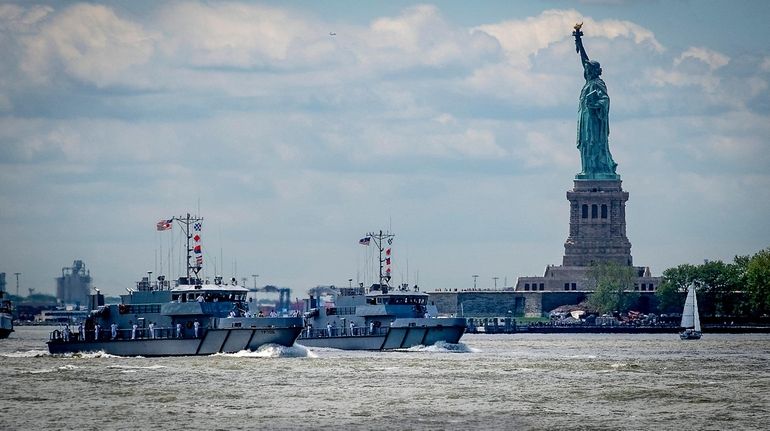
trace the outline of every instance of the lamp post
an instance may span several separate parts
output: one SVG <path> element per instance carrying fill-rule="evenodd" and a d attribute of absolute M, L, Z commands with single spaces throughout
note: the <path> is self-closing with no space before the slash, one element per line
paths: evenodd
<path fill-rule="evenodd" d="M 493 277 L 494 283 L 494 289 L 497 290 L 497 280 L 500 278 L 496 276 L 497 277 Z"/>
<path fill-rule="evenodd" d="M 257 274 L 252 274 L 252 275 L 254 282 L 254 299 L 256 302 L 257 281 L 257 277 L 259 277 L 259 275 Z"/>
<path fill-rule="evenodd" d="M 473 288 L 476 289 L 477 285 L 477 277 L 478 279 L 479 275 L 472 275 L 473 279 Z"/>

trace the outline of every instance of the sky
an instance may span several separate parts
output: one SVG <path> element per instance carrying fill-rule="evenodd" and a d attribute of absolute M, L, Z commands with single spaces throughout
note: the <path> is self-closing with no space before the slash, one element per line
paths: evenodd
<path fill-rule="evenodd" d="M 588 57 L 601 63 L 610 96 L 610 147 L 629 198 L 625 212 L 635 265 L 649 266 L 655 276 L 676 265 L 749 255 L 770 246 L 770 26 L 770 1 L 555 1 L 536 2 L 288 1 L 208 2 L 204 1 L 0 2 L 0 185 L 0 272 L 7 272 L 8 290 L 15 293 L 15 271 L 20 273 L 21 292 L 54 293 L 56 277 L 76 259 L 84 260 L 96 287 L 109 294 L 121 294 L 149 271 L 175 277 L 182 271 L 180 230 L 156 232 L 157 221 L 191 213 L 203 216 L 204 274 L 238 278 L 295 289 L 295 297 L 316 285 L 372 282 L 372 248 L 357 244 L 369 231 L 393 231 L 393 282 L 417 283 L 424 289 L 471 287 L 476 274 L 478 287 L 511 286 L 519 276 L 542 275 L 547 264 L 560 264 L 568 231 L 569 205 L 565 195 L 581 165 L 575 143 L 578 94 L 584 82 L 571 31 L 581 21 Z"/>

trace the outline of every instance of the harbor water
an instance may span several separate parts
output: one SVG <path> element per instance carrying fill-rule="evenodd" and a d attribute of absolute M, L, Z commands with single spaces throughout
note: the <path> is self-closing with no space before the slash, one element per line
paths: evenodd
<path fill-rule="evenodd" d="M 681 341 L 676 334 L 563 334 L 465 335 L 460 345 L 438 345 L 393 352 L 344 351 L 323 349 L 268 347 L 256 352 L 201 357 L 133 358 L 94 354 L 50 356 L 44 345 L 51 327 L 20 327 L 0 345 L 0 372 L 2 408 L 1 429 L 82 429 L 86 430 L 139 429 L 378 429 L 385 430 L 426 429 L 756 429 L 765 427 L 770 419 L 770 334 L 706 334 L 700 341 Z"/>

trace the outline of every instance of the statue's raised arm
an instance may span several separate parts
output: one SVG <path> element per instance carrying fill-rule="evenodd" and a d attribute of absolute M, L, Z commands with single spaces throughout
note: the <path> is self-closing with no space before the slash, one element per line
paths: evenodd
<path fill-rule="evenodd" d="M 573 33 L 572 34 L 575 38 L 576 52 L 580 54 L 582 62 L 584 66 L 590 61 L 585 51 L 581 38 L 584 34 L 581 30 L 583 22 L 575 24 Z"/>

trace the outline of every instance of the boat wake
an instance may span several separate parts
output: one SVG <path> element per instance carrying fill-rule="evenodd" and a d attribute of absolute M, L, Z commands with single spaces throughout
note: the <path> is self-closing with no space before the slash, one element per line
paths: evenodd
<path fill-rule="evenodd" d="M 212 356 L 240 357 L 271 358 L 281 358 L 304 357 L 317 357 L 315 354 L 305 347 L 300 345 L 296 345 L 289 347 L 273 344 L 267 344 L 262 346 L 256 351 L 243 350 L 235 353 L 217 353 Z"/>
<path fill-rule="evenodd" d="M 428 346 L 421 345 L 412 347 L 404 350 L 407 351 L 431 352 L 450 353 L 477 353 L 481 351 L 479 350 L 461 343 L 456 344 L 440 341 Z"/>
<path fill-rule="evenodd" d="M 20 351 L 0 354 L 0 357 L 13 358 L 24 358 L 39 357 L 50 356 L 50 352 L 43 350 L 31 350 L 27 351 Z"/>
<path fill-rule="evenodd" d="M 141 366 L 119 365 L 112 365 L 107 368 L 112 369 L 117 369 L 124 373 L 136 372 L 142 370 L 156 370 L 166 368 L 166 366 L 161 365 Z"/>
<path fill-rule="evenodd" d="M 105 358 L 121 358 L 121 356 L 114 355 L 103 352 L 105 351 L 91 352 L 78 352 L 72 353 L 52 354 L 44 350 L 31 350 L 27 351 L 20 351 L 0 354 L 0 357 L 15 358 L 51 357 L 64 358 L 80 358 L 84 359 Z"/>
<path fill-rule="evenodd" d="M 44 368 L 26 371 L 22 371 L 22 374 L 45 374 L 50 373 L 70 371 L 80 369 L 80 367 L 73 365 L 69 364 L 55 368 Z"/>
<path fill-rule="evenodd" d="M 103 351 L 98 351 L 96 352 L 81 352 L 67 353 L 51 355 L 51 356 L 69 358 L 88 359 L 111 358 L 124 358 L 126 357 L 115 355 L 109 354 Z"/>

